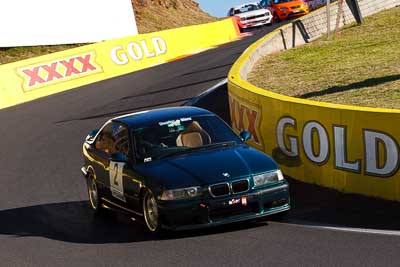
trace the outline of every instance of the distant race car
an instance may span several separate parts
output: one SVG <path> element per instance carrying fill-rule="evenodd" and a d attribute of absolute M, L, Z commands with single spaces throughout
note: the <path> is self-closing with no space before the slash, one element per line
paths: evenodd
<path fill-rule="evenodd" d="M 228 13 L 228 16 L 233 16 L 237 18 L 238 26 L 242 29 L 272 24 L 273 18 L 272 13 L 267 9 L 262 8 L 258 3 L 247 3 L 245 4 L 239 5 L 231 8 Z"/>
<path fill-rule="evenodd" d="M 276 20 L 283 20 L 304 15 L 309 13 L 309 8 L 308 4 L 304 1 L 300 0 L 261 0 L 260 5 L 264 8 L 273 8 L 275 13 L 273 13 L 273 17 L 274 16 Z"/>
<path fill-rule="evenodd" d="M 326 5 L 327 1 L 328 0 L 303 0 L 309 7 L 309 11 L 314 10 L 325 5 Z"/>
<path fill-rule="evenodd" d="M 250 137 L 249 132 L 244 131 L 238 136 L 216 115 L 206 110 L 192 107 L 179 107 L 153 110 L 126 115 L 109 120 L 101 128 L 90 133 L 83 144 L 84 163 L 81 171 L 86 179 L 90 206 L 97 214 L 107 208 L 124 211 L 135 217 L 143 218 L 148 229 L 152 232 L 156 232 L 163 228 L 173 230 L 193 229 L 259 218 L 278 213 L 283 214 L 290 209 L 289 187 L 278 166 L 269 156 L 245 144 Z"/>

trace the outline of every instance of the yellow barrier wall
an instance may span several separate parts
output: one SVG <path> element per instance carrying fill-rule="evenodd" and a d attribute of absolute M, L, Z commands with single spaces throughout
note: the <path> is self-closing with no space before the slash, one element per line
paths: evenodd
<path fill-rule="evenodd" d="M 0 109 L 63 91 L 150 67 L 167 62 L 186 55 L 196 53 L 202 50 L 238 39 L 240 35 L 236 23 L 231 19 L 205 24 L 122 38 L 80 47 L 47 55 L 0 66 Z"/>
<path fill-rule="evenodd" d="M 279 49 L 267 46 L 281 45 L 282 41 L 276 42 L 285 31 L 292 32 L 290 26 L 284 26 L 253 44 L 236 62 L 229 73 L 228 87 L 232 127 L 238 132 L 246 129 L 253 134 L 249 144 L 271 155 L 280 165 L 284 173 L 299 180 L 345 191 L 392 200 L 400 201 L 400 126 L 400 110 L 357 107 L 324 103 L 284 96 L 256 87 L 245 81 L 247 73 L 264 51 L 270 52 Z M 312 20 L 312 16 L 304 19 Z"/>
<path fill-rule="evenodd" d="M 246 82 L 235 82 L 229 81 L 229 95 L 232 126 L 238 132 L 245 129 L 252 133 L 251 145 L 273 156 L 280 166 L 285 174 L 305 182 L 313 183 L 347 192 L 351 192 L 393 200 L 400 200 L 399 146 L 400 138 L 400 111 L 356 108 L 305 101 L 283 96 L 257 88 Z"/>

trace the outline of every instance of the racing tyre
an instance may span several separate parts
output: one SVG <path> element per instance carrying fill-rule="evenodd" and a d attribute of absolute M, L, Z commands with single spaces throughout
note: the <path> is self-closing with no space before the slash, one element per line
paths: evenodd
<path fill-rule="evenodd" d="M 97 184 L 93 176 L 89 176 L 87 180 L 87 187 L 89 200 L 89 204 L 92 209 L 95 213 L 95 214 L 99 214 L 101 213 L 103 209 L 101 205 L 101 198 L 100 194 L 98 190 Z"/>
<path fill-rule="evenodd" d="M 278 15 L 276 14 L 278 13 L 274 13 L 273 16 L 273 23 L 278 23 L 282 20 L 280 20 Z"/>
<path fill-rule="evenodd" d="M 151 191 L 150 190 L 146 190 L 143 196 L 142 203 L 143 209 L 143 213 L 146 225 L 149 231 L 153 233 L 160 233 L 161 227 L 160 219 L 158 209 L 157 203 L 155 197 Z"/>

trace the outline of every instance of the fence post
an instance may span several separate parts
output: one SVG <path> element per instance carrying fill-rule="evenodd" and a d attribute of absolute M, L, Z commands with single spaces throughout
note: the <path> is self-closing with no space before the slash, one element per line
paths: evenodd
<path fill-rule="evenodd" d="M 327 0 L 326 10 L 327 24 L 327 39 L 331 38 L 330 37 L 331 28 L 330 25 L 330 0 Z"/>
<path fill-rule="evenodd" d="M 360 8 L 359 9 L 358 1 L 356 0 L 346 0 L 347 4 L 351 11 L 355 19 L 358 24 L 362 24 L 363 23 L 363 19 Z"/>

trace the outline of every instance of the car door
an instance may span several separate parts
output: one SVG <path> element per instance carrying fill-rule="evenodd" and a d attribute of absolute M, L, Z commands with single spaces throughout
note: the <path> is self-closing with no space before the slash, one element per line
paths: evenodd
<path fill-rule="evenodd" d="M 108 152 L 109 156 L 109 173 L 108 178 L 109 192 L 108 196 L 110 197 L 108 200 L 117 205 L 123 208 L 128 209 L 131 211 L 136 211 L 140 210 L 138 206 L 138 198 L 141 185 L 142 184 L 131 167 L 134 166 L 134 160 L 132 150 L 132 143 L 130 139 L 128 128 L 126 125 L 114 121 L 111 125 L 111 135 L 112 139 L 110 143 L 111 145 Z"/>
<path fill-rule="evenodd" d="M 110 142 L 111 146 L 109 150 L 109 174 L 108 178 L 111 201 L 117 202 L 117 204 L 124 205 L 126 201 L 124 186 L 124 169 L 129 165 L 127 160 L 129 152 L 129 147 L 128 132 L 127 127 L 119 123 L 113 122 L 111 125 L 111 137 L 112 141 Z M 119 156 L 115 157 L 112 156 L 119 153 Z"/>
<path fill-rule="evenodd" d="M 126 198 L 126 205 L 130 210 L 135 212 L 141 214 L 140 197 L 140 191 L 143 185 L 143 177 L 135 171 L 136 158 L 134 142 L 134 138 L 127 130 L 123 132 L 123 136 L 124 136 L 122 140 L 126 140 L 121 143 L 121 145 L 117 145 L 116 147 L 120 153 L 123 153 L 127 159 L 125 168 L 123 168 L 122 178 L 123 178 L 125 198 Z"/>
<path fill-rule="evenodd" d="M 95 173 L 98 186 L 101 196 L 108 198 L 110 197 L 109 184 L 109 171 L 110 159 L 112 143 L 112 122 L 107 122 L 109 123 L 105 124 L 98 134 L 94 142 L 94 145 L 91 147 L 89 152 L 92 158 L 94 159 L 93 166 Z"/>
<path fill-rule="evenodd" d="M 95 160 L 94 167 L 100 192 L 102 196 L 108 204 L 139 213 L 141 212 L 140 201 L 140 190 L 143 184 L 143 179 L 134 169 L 136 158 L 134 155 L 133 138 L 129 133 L 129 128 L 125 125 L 118 122 L 109 122 L 102 128 L 97 136 L 93 146 L 91 147 L 90 152 L 91 156 Z M 124 160 L 112 160 L 111 157 L 114 153 L 118 153 L 123 156 Z"/>
<path fill-rule="evenodd" d="M 95 160 L 94 168 L 99 186 L 101 195 L 109 201 L 112 201 L 116 199 L 123 203 L 126 202 L 124 195 L 124 190 L 122 178 L 123 170 L 125 168 L 126 162 L 116 162 L 111 160 L 111 155 L 115 153 L 124 151 L 125 148 L 122 147 L 123 143 L 120 135 L 126 127 L 121 124 L 114 122 L 108 122 L 100 131 L 94 143 L 94 147 L 91 154 Z"/>

